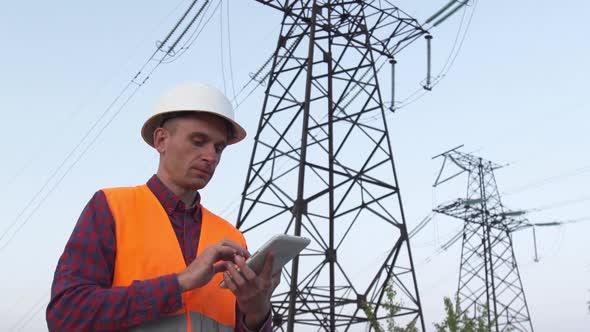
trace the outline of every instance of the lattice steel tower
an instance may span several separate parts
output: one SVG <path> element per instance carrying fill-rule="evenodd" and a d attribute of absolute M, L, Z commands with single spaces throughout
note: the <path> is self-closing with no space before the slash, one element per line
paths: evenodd
<path fill-rule="evenodd" d="M 244 232 L 255 232 L 269 236 L 276 233 L 294 234 L 308 237 L 313 241 L 303 254 L 283 271 L 283 279 L 273 298 L 274 330 L 304 331 L 306 326 L 313 326 L 313 331 L 349 331 L 354 324 L 366 324 L 367 318 L 360 306 L 365 303 L 376 305 L 377 318 L 385 319 L 387 315 L 379 303 L 384 295 L 384 286 L 391 281 L 397 291 L 401 307 L 397 314 L 399 323 L 414 322 L 419 329 L 424 324 L 388 131 L 384 116 L 387 111 L 377 77 L 376 59 L 393 61 L 394 54 L 427 32 L 416 21 L 386 1 L 300 0 L 256 0 L 283 12 L 282 27 L 267 84 L 267 88 L 239 213 L 237 225 Z"/>
<path fill-rule="evenodd" d="M 458 296 L 463 308 L 470 316 L 479 315 L 487 308 L 487 321 L 494 331 L 533 331 L 532 324 L 513 248 L 512 232 L 530 226 L 522 211 L 509 211 L 503 206 L 493 171 L 501 166 L 470 154 L 463 153 L 454 149 L 437 156 L 445 158 L 434 186 L 439 185 L 463 173 L 468 172 L 467 197 L 439 206 L 433 211 L 463 220 L 464 224 L 458 291 Z M 449 165 L 458 167 L 459 171 L 449 176 L 443 176 Z"/>

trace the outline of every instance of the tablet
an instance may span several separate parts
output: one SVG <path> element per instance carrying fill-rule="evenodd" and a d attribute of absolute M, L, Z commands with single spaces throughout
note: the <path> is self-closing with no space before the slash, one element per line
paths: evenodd
<path fill-rule="evenodd" d="M 246 263 L 255 273 L 259 274 L 262 270 L 266 256 L 269 252 L 273 252 L 275 257 L 273 263 L 272 274 L 279 272 L 285 264 L 286 264 L 298 255 L 304 248 L 308 246 L 310 242 L 308 238 L 281 234 L 283 235 L 275 235 L 269 240 L 257 251 L 247 259 Z M 222 282 L 220 286 L 225 288 L 225 282 Z"/>

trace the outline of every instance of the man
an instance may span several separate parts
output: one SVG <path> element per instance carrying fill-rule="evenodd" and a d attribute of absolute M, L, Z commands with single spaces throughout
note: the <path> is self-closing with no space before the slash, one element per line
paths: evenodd
<path fill-rule="evenodd" d="M 258 275 L 244 263 L 248 255 L 242 234 L 229 223 L 201 206 L 198 190 L 206 186 L 213 175 L 225 147 L 238 142 L 246 136 L 244 129 L 235 122 L 231 104 L 220 91 L 202 84 L 184 84 L 173 89 L 163 97 L 154 115 L 147 120 L 142 129 L 142 138 L 160 154 L 158 172 L 144 186 L 104 189 L 95 194 L 82 213 L 58 263 L 53 282 L 51 300 L 47 309 L 47 322 L 50 331 L 190 331 L 197 332 L 220 331 L 270 331 L 270 297 L 279 280 L 279 275 L 271 275 L 273 255 L 267 256 L 263 270 Z M 223 280 L 228 289 L 219 287 Z"/>

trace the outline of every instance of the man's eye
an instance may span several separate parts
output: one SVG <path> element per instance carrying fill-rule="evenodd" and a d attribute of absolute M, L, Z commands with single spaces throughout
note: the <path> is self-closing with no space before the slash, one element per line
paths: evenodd
<path fill-rule="evenodd" d="M 193 141 L 193 144 L 196 146 L 201 146 L 205 143 L 202 141 Z"/>

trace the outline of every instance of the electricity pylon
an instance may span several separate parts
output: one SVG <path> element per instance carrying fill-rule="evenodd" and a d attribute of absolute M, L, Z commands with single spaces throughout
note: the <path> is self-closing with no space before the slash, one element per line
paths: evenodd
<path fill-rule="evenodd" d="M 433 211 L 460 219 L 464 221 L 458 290 L 457 294 L 463 309 L 471 316 L 478 316 L 487 313 L 485 318 L 494 331 L 533 331 L 533 328 L 513 248 L 512 233 L 532 225 L 523 217 L 524 211 L 510 211 L 503 206 L 494 175 L 494 171 L 502 166 L 473 155 L 460 152 L 456 148 L 437 156 L 443 158 L 443 163 L 434 185 L 436 187 L 464 173 L 468 173 L 467 197 L 437 206 Z M 443 176 L 451 167 L 458 168 L 458 172 Z"/>
<path fill-rule="evenodd" d="M 397 292 L 400 309 L 395 315 L 398 324 L 412 323 L 423 330 L 424 324 L 406 225 L 385 115 L 386 110 L 377 77 L 376 59 L 393 60 L 394 55 L 413 41 L 428 33 L 417 22 L 387 1 L 301 0 L 256 0 L 283 13 L 282 26 L 274 56 L 241 203 L 237 225 L 243 232 L 269 236 L 278 232 L 308 237 L 312 240 L 310 246 L 283 271 L 283 280 L 272 299 L 273 309 L 273 325 L 275 330 L 300 331 L 310 325 L 313 331 L 349 331 L 356 323 L 366 325 L 368 318 L 363 308 L 368 305 L 374 307 L 377 320 L 387 319 L 390 315 L 381 305 L 387 284 L 391 284 Z M 362 270 L 358 277 L 351 274 L 376 258 L 380 261 Z"/>

